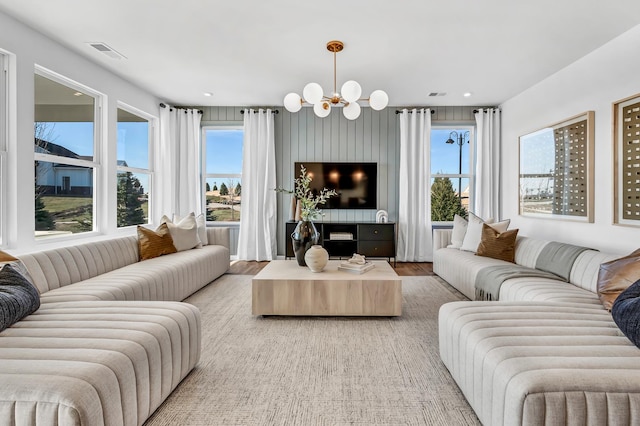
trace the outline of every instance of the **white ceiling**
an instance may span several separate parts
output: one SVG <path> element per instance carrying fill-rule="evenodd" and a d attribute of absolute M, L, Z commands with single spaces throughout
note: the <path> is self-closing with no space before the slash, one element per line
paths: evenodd
<path fill-rule="evenodd" d="M 345 50 L 337 55 L 338 89 L 345 80 L 354 79 L 362 85 L 364 97 L 377 88 L 389 93 L 390 105 L 497 105 L 524 90 L 640 23 L 640 1 L 636 0 L 395 0 L 327 0 L 321 1 L 281 0 L 259 1 L 183 0 L 179 1 L 159 0 L 0 0 L 0 10 L 109 69 L 168 102 L 177 105 L 233 105 L 244 106 L 281 105 L 287 92 L 301 93 L 306 82 L 317 81 L 328 94 L 333 87 L 333 55 L 325 49 L 327 41 L 338 39 L 345 43 Z M 88 46 L 86 42 L 104 42 L 125 56 L 125 60 L 111 59 Z M 429 92 L 447 92 L 445 97 L 428 97 Z M 470 92 L 474 95 L 464 99 L 463 92 Z M 203 96 L 204 91 L 213 93 L 212 97 Z"/>

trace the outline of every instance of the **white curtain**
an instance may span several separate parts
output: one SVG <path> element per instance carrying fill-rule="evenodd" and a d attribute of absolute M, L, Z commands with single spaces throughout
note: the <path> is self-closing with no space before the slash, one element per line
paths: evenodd
<path fill-rule="evenodd" d="M 430 188 L 431 184 L 429 151 L 430 147 L 431 113 L 429 109 L 414 109 L 410 111 L 404 109 L 400 115 L 400 149 L 399 194 L 398 247 L 397 255 L 399 261 L 418 262 L 425 262 L 432 261 L 432 241 L 430 213 L 431 206 L 430 197 Z"/>
<path fill-rule="evenodd" d="M 274 115 L 272 109 L 258 110 L 246 109 L 244 116 L 244 135 L 243 150 L 241 219 L 240 224 L 237 256 L 239 260 L 272 260 L 276 258 L 276 208 L 276 181 L 275 160 Z"/>
<path fill-rule="evenodd" d="M 155 211 L 154 221 L 158 224 L 162 214 L 171 217 L 174 213 L 183 216 L 193 212 L 197 215 L 202 213 L 202 203 L 200 155 L 200 129 L 201 115 L 199 111 L 194 109 L 182 109 L 166 106 L 160 110 L 160 144 L 156 162 L 155 201 L 159 207 Z"/>
<path fill-rule="evenodd" d="M 500 219 L 500 200 L 499 193 L 500 171 L 500 153 L 501 137 L 500 110 L 492 108 L 480 109 L 475 113 L 477 131 L 477 153 L 475 195 L 475 213 L 482 218 L 489 218 Z"/>

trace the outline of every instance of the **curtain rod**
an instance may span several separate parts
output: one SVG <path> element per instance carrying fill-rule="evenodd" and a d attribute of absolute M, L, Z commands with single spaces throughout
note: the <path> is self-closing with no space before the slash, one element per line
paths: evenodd
<path fill-rule="evenodd" d="M 485 113 L 489 112 L 488 109 L 493 109 L 494 111 L 492 112 L 501 112 L 501 110 L 497 107 L 485 107 L 483 112 Z M 478 109 L 474 109 L 473 112 L 474 114 L 479 112 L 479 110 Z"/>
<path fill-rule="evenodd" d="M 173 107 L 169 109 L 171 110 L 170 111 L 174 109 L 172 108 L 179 109 L 187 109 L 189 108 L 181 107 Z M 167 108 L 167 105 L 163 103 L 160 103 L 159 106 L 163 108 Z M 203 114 L 203 111 L 201 110 L 197 110 L 199 114 Z M 186 111 L 185 112 L 186 114 Z"/>
<path fill-rule="evenodd" d="M 404 111 L 402 110 L 396 110 L 395 113 L 398 114 L 402 113 Z M 431 109 L 430 112 L 431 114 L 435 114 L 435 110 Z M 414 112 L 411 110 L 406 111 L 409 113 L 410 113 Z"/>
<path fill-rule="evenodd" d="M 272 113 L 277 114 L 279 114 L 279 110 L 275 109 L 276 110 L 272 110 Z M 245 109 L 242 109 L 240 113 L 243 114 L 245 113 Z M 258 111 L 256 110 L 252 111 L 255 113 L 258 113 Z M 266 110 L 263 110 L 264 113 L 266 113 Z"/>

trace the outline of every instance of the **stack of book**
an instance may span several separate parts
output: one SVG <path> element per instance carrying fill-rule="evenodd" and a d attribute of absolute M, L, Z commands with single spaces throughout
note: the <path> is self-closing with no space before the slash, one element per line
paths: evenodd
<path fill-rule="evenodd" d="M 357 274 L 361 274 L 375 267 L 374 263 L 368 261 L 363 264 L 352 263 L 347 261 L 345 261 L 338 266 L 338 270 L 344 271 Z"/>
<path fill-rule="evenodd" d="M 329 236 L 330 240 L 353 240 L 353 234 L 349 232 L 330 232 Z"/>

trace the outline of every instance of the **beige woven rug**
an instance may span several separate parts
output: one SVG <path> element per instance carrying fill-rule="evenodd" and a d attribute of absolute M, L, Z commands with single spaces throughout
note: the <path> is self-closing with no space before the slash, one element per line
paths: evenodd
<path fill-rule="evenodd" d="M 202 311 L 202 352 L 200 362 L 148 421 L 147 425 L 446 425 L 473 425 L 480 424 L 438 356 L 437 317 L 439 307 L 446 302 L 465 299 L 462 295 L 435 277 L 403 277 L 403 316 L 398 318 L 343 318 L 255 317 L 251 315 L 251 275 L 225 275 L 186 300 Z"/>

